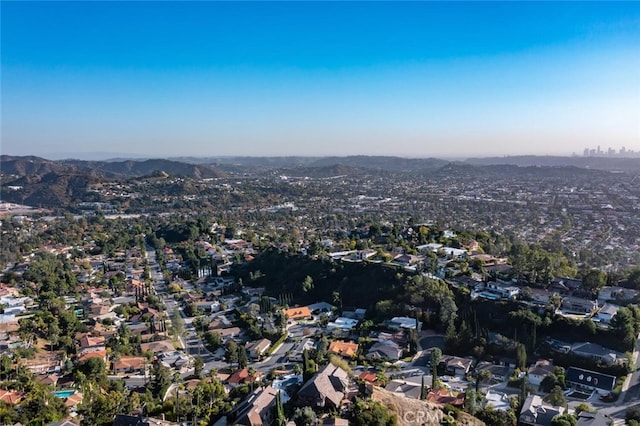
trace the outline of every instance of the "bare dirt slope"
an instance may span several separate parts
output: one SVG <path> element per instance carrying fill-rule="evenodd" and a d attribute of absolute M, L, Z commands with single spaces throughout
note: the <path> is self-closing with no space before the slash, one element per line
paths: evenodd
<path fill-rule="evenodd" d="M 447 416 L 440 406 L 417 400 L 403 397 L 379 388 L 375 388 L 372 397 L 375 401 L 380 402 L 396 414 L 399 426 L 406 426 L 435 425 L 446 424 L 441 421 Z M 455 424 L 469 426 L 481 426 L 486 424 L 474 417 L 466 413 L 460 413 L 460 418 L 456 420 Z"/>

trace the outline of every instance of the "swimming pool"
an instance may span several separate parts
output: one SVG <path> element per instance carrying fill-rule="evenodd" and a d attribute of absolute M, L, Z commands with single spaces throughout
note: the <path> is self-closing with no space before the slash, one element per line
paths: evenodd
<path fill-rule="evenodd" d="M 63 390 L 59 391 L 55 391 L 53 392 L 54 396 L 58 397 L 59 398 L 67 398 L 76 393 L 76 391 L 74 390 Z"/>

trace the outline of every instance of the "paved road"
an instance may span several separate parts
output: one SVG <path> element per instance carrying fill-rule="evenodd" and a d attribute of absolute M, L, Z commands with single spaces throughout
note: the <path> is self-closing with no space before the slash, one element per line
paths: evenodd
<path fill-rule="evenodd" d="M 193 318 L 186 317 L 179 303 L 172 298 L 166 291 L 166 284 L 156 259 L 155 250 L 148 246 L 146 253 L 155 292 L 162 299 L 169 319 L 177 309 L 184 321 L 184 332 L 180 339 L 183 344 L 185 350 L 189 355 L 202 358 L 204 362 L 203 373 L 205 375 L 214 369 L 218 370 L 231 367 L 229 363 L 215 359 L 215 355 L 207 349 L 194 326 L 193 322 Z M 263 361 L 252 364 L 256 369 L 264 374 L 266 374 L 275 368 L 286 364 L 286 353 L 294 347 L 294 343 L 288 342 L 284 342 L 273 354 Z M 184 289 L 192 284 L 182 283 Z"/>

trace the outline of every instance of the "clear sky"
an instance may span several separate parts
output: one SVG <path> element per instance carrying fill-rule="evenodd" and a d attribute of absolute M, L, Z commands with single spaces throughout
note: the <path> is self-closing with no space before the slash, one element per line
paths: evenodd
<path fill-rule="evenodd" d="M 2 154 L 72 157 L 97 152 L 157 157 L 235 155 L 396 155 L 410 157 L 460 157 L 511 154 L 582 154 L 583 148 L 610 147 L 640 150 L 640 2 L 491 2 L 351 2 L 192 2 L 1 2 L 1 60 Z"/>

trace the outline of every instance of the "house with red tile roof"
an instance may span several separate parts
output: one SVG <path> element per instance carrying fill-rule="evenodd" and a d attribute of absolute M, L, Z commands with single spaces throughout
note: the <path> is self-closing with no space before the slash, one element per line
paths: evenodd
<path fill-rule="evenodd" d="M 308 307 L 304 306 L 303 307 L 299 307 L 286 309 L 282 309 L 287 319 L 296 320 L 300 320 L 310 318 L 312 317 L 312 312 Z"/>
<path fill-rule="evenodd" d="M 356 356 L 358 351 L 359 345 L 353 342 L 347 342 L 340 340 L 336 340 L 331 342 L 328 349 L 328 353 L 340 355 L 340 356 L 350 358 Z"/>
<path fill-rule="evenodd" d="M 20 402 L 24 396 L 24 392 L 16 391 L 14 390 L 0 389 L 0 400 L 8 404 L 14 405 Z"/>
<path fill-rule="evenodd" d="M 248 369 L 244 368 L 236 371 L 230 375 L 227 380 L 227 384 L 231 387 L 235 387 L 242 384 L 256 382 L 262 379 L 262 373 L 256 371 L 252 376 Z"/>

